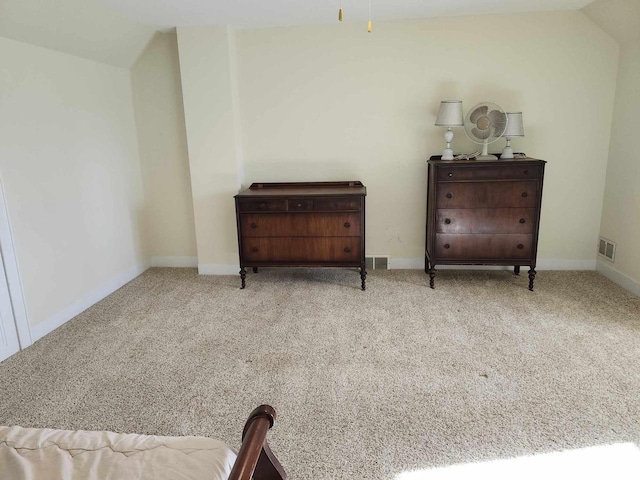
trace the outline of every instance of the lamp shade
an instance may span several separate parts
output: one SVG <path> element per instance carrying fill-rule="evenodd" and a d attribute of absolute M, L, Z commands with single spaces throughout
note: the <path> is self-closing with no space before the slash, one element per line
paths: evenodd
<path fill-rule="evenodd" d="M 505 137 L 509 137 L 524 136 L 523 119 L 522 112 L 516 112 L 514 113 L 507 113 L 507 126 L 502 136 Z"/>
<path fill-rule="evenodd" d="M 439 112 L 435 124 L 437 126 L 443 126 L 447 127 L 462 126 L 464 125 L 463 118 L 462 101 L 441 101 Z"/>

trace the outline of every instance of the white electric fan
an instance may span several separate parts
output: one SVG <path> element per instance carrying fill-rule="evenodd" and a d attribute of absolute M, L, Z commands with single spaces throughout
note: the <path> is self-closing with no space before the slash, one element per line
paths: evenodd
<path fill-rule="evenodd" d="M 488 160 L 497 159 L 498 157 L 488 154 L 488 145 L 498 140 L 505 131 L 507 124 L 507 116 L 503 109 L 499 105 L 488 102 L 483 102 L 471 108 L 466 115 L 464 123 L 465 132 L 469 139 L 478 144 L 482 144 L 482 154 L 476 158 L 482 160 Z"/>

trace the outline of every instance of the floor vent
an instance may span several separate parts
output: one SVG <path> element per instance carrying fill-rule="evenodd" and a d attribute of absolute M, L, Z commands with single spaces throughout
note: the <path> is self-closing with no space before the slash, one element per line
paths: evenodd
<path fill-rule="evenodd" d="M 598 254 L 608 259 L 613 262 L 615 257 L 616 244 L 606 238 L 600 237 L 599 241 Z"/>
<path fill-rule="evenodd" d="M 389 270 L 389 256 L 366 256 L 365 259 L 366 268 L 369 270 Z"/>

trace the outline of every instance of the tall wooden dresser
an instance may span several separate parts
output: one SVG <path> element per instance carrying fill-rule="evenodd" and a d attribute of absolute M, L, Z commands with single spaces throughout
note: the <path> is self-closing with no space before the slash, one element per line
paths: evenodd
<path fill-rule="evenodd" d="M 366 272 L 365 263 L 365 205 L 366 187 L 359 181 L 345 182 L 256 183 L 235 196 L 240 263 L 241 288 L 246 288 L 246 267 L 253 267 L 253 271 L 257 273 L 259 267 L 356 267 L 360 269 L 361 289 L 365 289 Z"/>
<path fill-rule="evenodd" d="M 533 290 L 535 275 L 538 235 L 545 161 L 528 158 L 488 160 L 459 160 L 443 161 L 437 155 L 428 161 L 428 186 L 425 270 L 430 276 L 430 286 L 434 289 L 435 265 L 513 265 L 515 275 L 519 274 L 520 266 L 529 266 L 529 289 Z"/>

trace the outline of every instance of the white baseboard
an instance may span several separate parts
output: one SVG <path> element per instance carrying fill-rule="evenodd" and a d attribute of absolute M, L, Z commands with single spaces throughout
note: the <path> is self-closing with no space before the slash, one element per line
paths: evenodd
<path fill-rule="evenodd" d="M 538 259 L 536 266 L 536 270 L 596 270 L 596 259 L 584 259 L 580 260 L 568 259 Z M 389 265 L 391 269 L 424 269 L 424 258 L 395 258 L 391 257 Z M 513 267 L 507 266 L 485 266 L 463 265 L 436 265 L 436 269 L 467 270 L 509 270 Z"/>
<path fill-rule="evenodd" d="M 145 264 L 139 264 L 117 275 L 97 288 L 89 292 L 75 302 L 36 325 L 31 327 L 31 335 L 33 343 L 64 324 L 90 307 L 115 291 L 141 274 L 149 267 Z"/>
<path fill-rule="evenodd" d="M 162 267 L 185 268 L 193 268 L 198 267 L 198 258 L 195 256 L 152 256 L 150 261 L 151 267 Z"/>
<path fill-rule="evenodd" d="M 408 269 L 413 270 L 420 269 L 424 269 L 425 261 L 424 263 L 424 258 L 400 258 L 390 257 L 389 262 L 389 269 Z"/>
<path fill-rule="evenodd" d="M 596 270 L 596 259 L 542 259 L 538 259 L 536 267 L 537 270 Z"/>
<path fill-rule="evenodd" d="M 201 275 L 238 275 L 240 268 L 238 264 L 198 264 L 198 273 Z"/>
<path fill-rule="evenodd" d="M 596 270 L 596 259 L 584 259 L 580 260 L 570 259 L 538 259 L 536 267 L 537 271 L 546 270 Z M 234 264 L 198 264 L 198 273 L 202 275 L 236 275 L 239 271 L 239 266 Z M 389 261 L 389 269 L 406 269 L 415 270 L 424 269 L 424 258 L 399 258 L 391 257 Z M 510 270 L 512 266 L 485 266 L 463 265 L 437 265 L 437 269 L 466 270 Z"/>
<path fill-rule="evenodd" d="M 634 294 L 640 297 L 640 282 L 637 281 L 620 272 L 611 265 L 607 261 L 598 259 L 596 266 L 596 270 L 617 284 Z"/>

